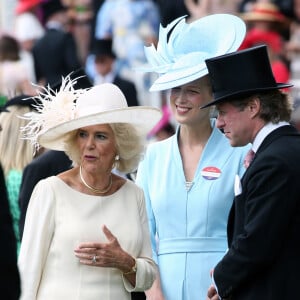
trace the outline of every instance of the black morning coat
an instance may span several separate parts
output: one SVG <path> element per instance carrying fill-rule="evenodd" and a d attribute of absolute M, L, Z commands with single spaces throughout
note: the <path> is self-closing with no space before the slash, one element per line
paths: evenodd
<path fill-rule="evenodd" d="M 45 35 L 36 42 L 32 50 L 35 68 L 35 73 L 38 81 L 45 79 L 45 86 L 49 85 L 52 86 L 58 82 L 60 82 L 62 78 L 79 69 L 81 66 L 77 52 L 77 48 L 75 40 L 72 35 L 72 34 L 59 29 L 46 29 Z"/>
<path fill-rule="evenodd" d="M 233 300 L 282 300 L 299 298 L 300 260 L 300 136 L 292 126 L 287 125 L 279 128 L 269 134 L 259 148 L 252 163 L 246 171 L 241 181 L 242 193 L 235 197 L 228 221 L 228 243 L 229 249 L 225 256 L 216 266 L 214 272 L 214 279 L 221 297 Z"/>
<path fill-rule="evenodd" d="M 133 82 L 132 82 L 121 77 L 117 75 L 114 79 L 113 82 L 113 84 L 117 85 L 123 93 L 127 101 L 128 106 L 138 106 L 139 104 L 136 88 Z"/>
<path fill-rule="evenodd" d="M 72 167 L 72 163 L 68 156 L 62 151 L 49 150 L 38 156 L 32 161 L 27 165 L 23 171 L 22 179 L 19 196 L 20 215 L 19 228 L 20 234 L 20 238 L 22 239 L 27 209 L 32 192 L 35 186 L 40 180 L 50 176 L 56 175 L 71 168 Z"/>

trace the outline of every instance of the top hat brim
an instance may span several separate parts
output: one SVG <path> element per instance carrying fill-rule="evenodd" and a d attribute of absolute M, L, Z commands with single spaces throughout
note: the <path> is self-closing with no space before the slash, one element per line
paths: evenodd
<path fill-rule="evenodd" d="M 14 97 L 8 100 L 2 108 L 2 111 L 9 111 L 8 107 L 9 108 L 11 106 L 17 106 L 15 105 L 22 106 L 26 106 L 32 108 L 30 109 L 35 109 L 35 107 L 38 103 L 38 100 L 33 97 L 33 96 L 23 94 Z"/>
<path fill-rule="evenodd" d="M 201 109 L 204 108 L 215 105 L 220 104 L 220 103 L 235 100 L 239 98 L 245 98 L 245 97 L 253 95 L 257 93 L 265 92 L 279 89 L 288 88 L 293 86 L 292 84 L 278 83 L 275 85 L 277 86 L 259 88 L 244 90 L 239 91 L 232 93 L 227 94 L 222 96 L 223 95 L 214 94 L 214 100 L 205 105 L 200 107 Z"/>

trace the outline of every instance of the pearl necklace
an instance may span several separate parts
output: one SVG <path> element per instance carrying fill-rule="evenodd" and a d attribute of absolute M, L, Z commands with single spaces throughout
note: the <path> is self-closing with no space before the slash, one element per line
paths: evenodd
<path fill-rule="evenodd" d="M 104 194 L 106 193 L 111 189 L 112 185 L 112 174 L 110 174 L 110 181 L 106 189 L 102 190 L 94 188 L 87 184 L 82 175 L 82 166 L 80 165 L 79 173 L 80 177 L 81 180 L 84 185 L 89 189 L 95 193 L 100 194 Z"/>

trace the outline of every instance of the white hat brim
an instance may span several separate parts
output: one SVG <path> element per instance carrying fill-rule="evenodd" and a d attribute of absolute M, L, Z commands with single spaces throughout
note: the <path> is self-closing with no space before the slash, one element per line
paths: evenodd
<path fill-rule="evenodd" d="M 75 119 L 66 122 L 51 128 L 39 135 L 37 139 L 38 143 L 45 148 L 54 150 L 65 151 L 65 144 L 66 134 L 80 128 L 99 124 L 120 123 L 128 123 L 134 126 L 140 135 L 144 138 L 158 122 L 162 116 L 162 112 L 158 108 L 152 107 L 140 107 L 132 107 L 116 109 L 110 111 L 106 111 L 85 116 Z"/>

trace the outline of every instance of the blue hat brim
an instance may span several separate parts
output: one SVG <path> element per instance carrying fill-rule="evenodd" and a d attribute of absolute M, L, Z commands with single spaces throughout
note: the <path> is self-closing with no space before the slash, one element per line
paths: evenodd
<path fill-rule="evenodd" d="M 233 15 L 227 14 L 214 14 L 202 18 L 185 26 L 181 26 L 181 31 L 175 31 L 176 27 L 170 35 L 178 35 L 172 38 L 172 44 L 167 47 L 167 53 L 171 53 L 173 62 L 166 67 L 167 70 L 154 82 L 149 91 L 156 91 L 165 90 L 191 82 L 208 74 L 208 71 L 205 62 L 206 59 L 232 52 L 237 50 L 241 44 L 246 34 L 246 25 L 241 19 Z M 152 66 L 152 71 L 159 68 L 159 66 Z M 176 26 L 178 26 L 186 20 L 181 20 Z"/>

